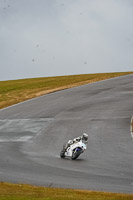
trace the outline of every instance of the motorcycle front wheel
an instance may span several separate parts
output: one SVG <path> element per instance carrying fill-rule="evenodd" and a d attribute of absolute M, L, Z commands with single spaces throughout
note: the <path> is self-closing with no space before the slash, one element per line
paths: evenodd
<path fill-rule="evenodd" d="M 74 150 L 72 154 L 71 160 L 72 159 L 73 160 L 77 159 L 82 152 L 82 150 L 77 150 L 79 151 Z"/>

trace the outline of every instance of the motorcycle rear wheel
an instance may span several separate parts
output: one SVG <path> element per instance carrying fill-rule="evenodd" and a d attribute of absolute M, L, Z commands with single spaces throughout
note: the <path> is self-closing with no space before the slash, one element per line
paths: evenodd
<path fill-rule="evenodd" d="M 62 150 L 60 153 L 60 157 L 62 158 L 66 158 L 65 157 L 64 153 L 65 154 Z"/>
<path fill-rule="evenodd" d="M 63 148 L 61 152 L 60 151 L 60 156 L 61 158 L 65 158 L 65 145 L 63 145 Z"/>

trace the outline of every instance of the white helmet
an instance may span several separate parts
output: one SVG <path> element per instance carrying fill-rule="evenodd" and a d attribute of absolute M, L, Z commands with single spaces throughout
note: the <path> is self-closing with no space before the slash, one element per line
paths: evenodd
<path fill-rule="evenodd" d="M 82 139 L 86 141 L 88 140 L 88 134 L 84 133 L 83 132 Z"/>

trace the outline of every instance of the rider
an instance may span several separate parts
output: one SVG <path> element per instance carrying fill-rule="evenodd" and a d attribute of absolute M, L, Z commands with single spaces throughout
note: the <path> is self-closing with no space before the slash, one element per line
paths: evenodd
<path fill-rule="evenodd" d="M 84 133 L 83 134 L 83 135 L 73 139 L 74 140 L 69 140 L 65 148 L 65 152 L 69 146 L 70 148 L 70 144 L 71 145 L 82 140 L 83 143 L 87 144 L 88 140 L 88 134 Z"/>

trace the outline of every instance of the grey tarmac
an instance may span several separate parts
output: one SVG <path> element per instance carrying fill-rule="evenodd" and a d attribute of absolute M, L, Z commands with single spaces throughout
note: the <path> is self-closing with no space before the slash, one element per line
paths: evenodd
<path fill-rule="evenodd" d="M 73 88 L 49 94 L 0 110 L 0 181 L 18 183 L 24 183 L 52 187 L 73 188 L 124 193 L 133 193 L 133 142 L 130 131 L 130 124 L 133 113 L 133 75 L 128 75 Z M 59 155 L 63 145 L 69 140 L 82 134 L 84 132 L 88 133 L 88 149 L 77 160 L 61 159 Z"/>

